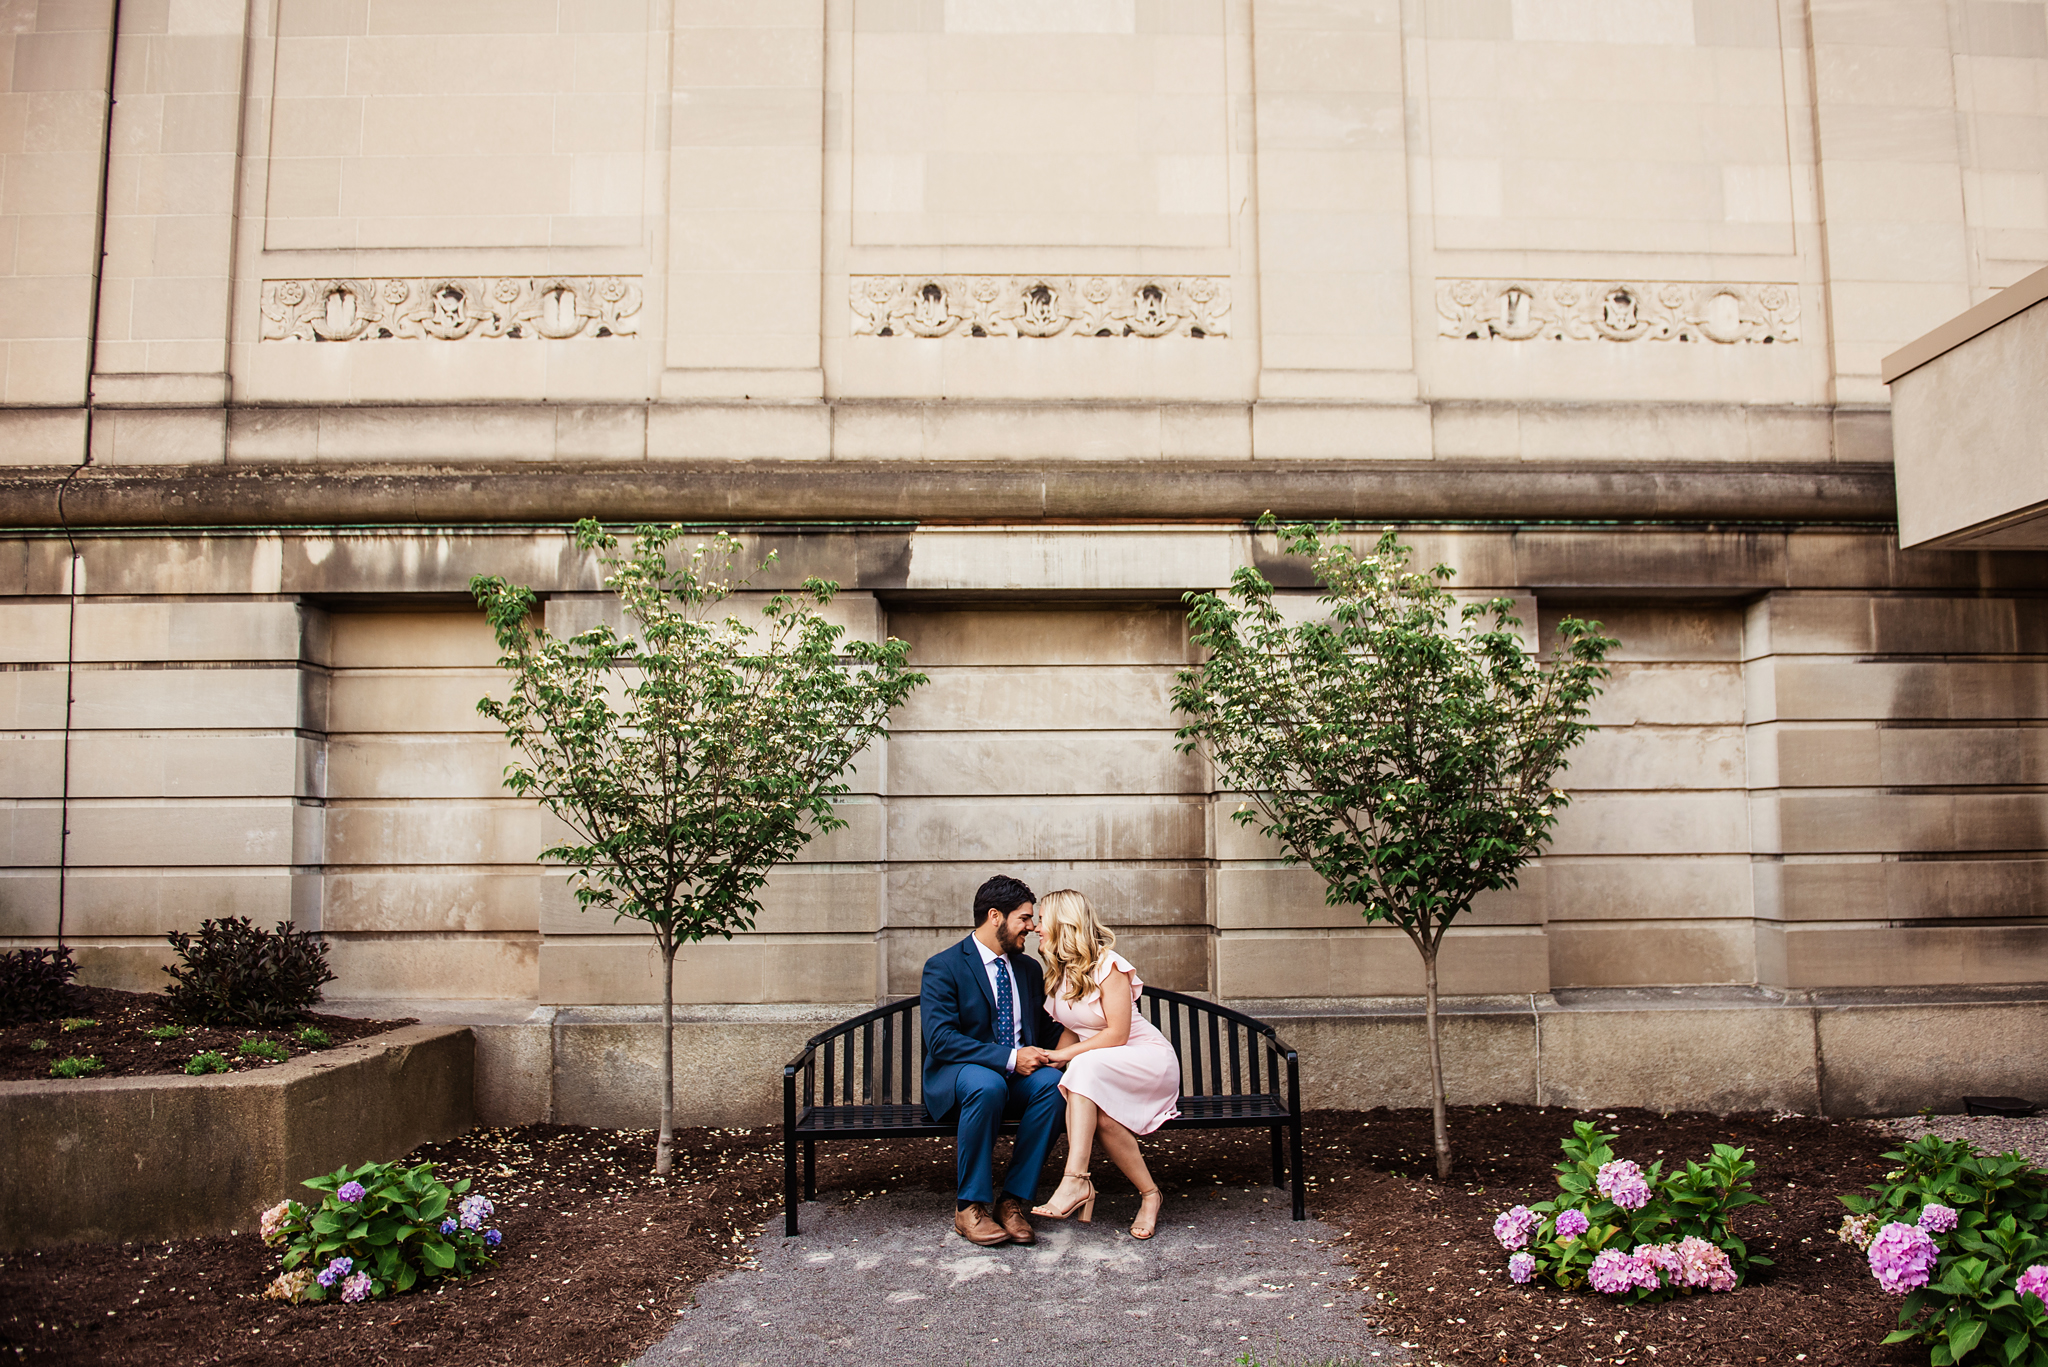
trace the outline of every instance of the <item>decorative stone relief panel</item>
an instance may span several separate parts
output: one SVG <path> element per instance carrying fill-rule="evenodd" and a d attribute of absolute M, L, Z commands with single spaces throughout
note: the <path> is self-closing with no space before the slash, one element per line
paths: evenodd
<path fill-rule="evenodd" d="M 265 280 L 262 289 L 262 340 L 343 342 L 394 339 L 457 341 L 476 338 L 541 339 L 597 338 L 635 335 L 642 296 L 638 277 L 430 277 L 418 278 Z"/>
<path fill-rule="evenodd" d="M 1227 337 L 1229 299 L 1227 278 L 1143 276 L 1120 277 L 947 275 L 943 276 L 856 276 L 851 280 L 852 332 L 857 336 L 1054 338 L 1059 337 Z"/>
<path fill-rule="evenodd" d="M 1435 293 L 1442 337 L 1465 340 L 1548 341 L 1659 341 L 1737 343 L 1790 343 L 1798 340 L 1800 311 L 1796 285 L 1761 283 L 1500 280 L 1440 280 Z"/>

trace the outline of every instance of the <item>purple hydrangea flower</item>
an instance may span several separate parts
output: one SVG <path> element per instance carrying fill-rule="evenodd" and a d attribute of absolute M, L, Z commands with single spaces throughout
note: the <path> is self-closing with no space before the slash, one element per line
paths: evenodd
<path fill-rule="evenodd" d="M 332 1260 L 329 1265 L 318 1274 L 316 1279 L 322 1287 L 331 1288 L 337 1280 L 347 1275 L 353 1268 L 352 1258 L 341 1256 Z"/>
<path fill-rule="evenodd" d="M 1931 1234 L 1945 1233 L 1955 1229 L 1958 1222 L 1958 1215 L 1955 1210 L 1942 1204 L 1930 1202 L 1923 1207 L 1917 1223 L 1919 1228 Z"/>
<path fill-rule="evenodd" d="M 2044 1304 L 2048 1304 L 2048 1264 L 2037 1264 L 2027 1268 L 2016 1280 L 2015 1289 L 2017 1295 L 2021 1298 L 2031 1295 Z"/>
<path fill-rule="evenodd" d="M 1517 1284 L 1525 1284 L 1532 1279 L 1536 1266 L 1536 1260 L 1532 1254 L 1525 1252 L 1519 1252 L 1512 1255 L 1507 1263 L 1511 1280 Z M 2048 1268 L 2043 1268 L 2043 1272 L 2048 1272 Z"/>
<path fill-rule="evenodd" d="M 1648 1203 L 1650 1192 L 1642 1171 L 1634 1162 L 1627 1160 L 1615 1160 L 1604 1165 L 1599 1169 L 1596 1179 L 1597 1189 L 1624 1210 L 1638 1210 Z"/>
<path fill-rule="evenodd" d="M 502 1241 L 502 1234 L 497 1228 L 486 1229 L 483 1236 L 487 1245 L 494 1248 L 499 1246 Z"/>
<path fill-rule="evenodd" d="M 1870 1244 L 1868 1258 L 1872 1273 L 1886 1292 L 1895 1295 L 1903 1295 L 1928 1283 L 1940 1252 L 1930 1236 L 1915 1226 L 1893 1221 L 1884 1226 Z"/>
<path fill-rule="evenodd" d="M 478 1229 L 482 1227 L 484 1221 L 494 1212 L 494 1208 L 487 1198 L 478 1193 L 463 1198 L 459 1206 L 460 1223 L 463 1228 Z"/>
<path fill-rule="evenodd" d="M 1569 1242 L 1584 1234 L 1590 1226 L 1590 1221 L 1583 1211 L 1575 1209 L 1568 1209 L 1556 1216 L 1555 1235 L 1559 1242 Z"/>
<path fill-rule="evenodd" d="M 1660 1284 L 1655 1269 L 1639 1257 L 1610 1248 L 1597 1255 L 1588 1272 L 1589 1281 L 1596 1291 L 1611 1295 L 1624 1294 L 1633 1289 L 1656 1290 Z"/>
<path fill-rule="evenodd" d="M 439 1226 L 439 1232 L 445 1236 L 453 1234 L 458 1229 L 458 1222 L 453 1218 L 448 1218 L 443 1220 Z"/>
<path fill-rule="evenodd" d="M 366 1193 L 364 1188 L 359 1182 L 349 1181 L 338 1188 L 335 1194 L 339 1200 L 345 1203 L 352 1203 L 360 1201 Z"/>
<path fill-rule="evenodd" d="M 367 1298 L 371 1291 L 371 1279 L 367 1272 L 358 1272 L 346 1280 L 343 1284 L 341 1299 L 347 1303 L 359 1302 Z"/>
<path fill-rule="evenodd" d="M 1531 1234 L 1540 1223 L 1540 1217 L 1523 1205 L 1518 1205 L 1498 1215 L 1493 1226 L 1494 1236 L 1503 1248 L 1511 1252 L 1525 1247 Z"/>

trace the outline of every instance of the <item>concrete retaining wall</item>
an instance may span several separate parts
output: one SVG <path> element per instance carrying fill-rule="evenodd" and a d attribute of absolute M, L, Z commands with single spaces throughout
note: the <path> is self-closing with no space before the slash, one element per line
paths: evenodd
<path fill-rule="evenodd" d="M 1856 1117 L 1959 1110 L 1963 1094 L 2020 1095 L 2048 1103 L 2048 1056 L 2029 1044 L 2048 1030 L 2048 988 L 1777 993 L 1754 989 L 1607 989 L 1448 1001 L 1443 1018 L 1448 1095 L 1454 1104 L 1514 1103 L 1723 1112 L 1754 1109 Z M 492 1023 L 478 1024 L 478 1115 L 483 1124 L 537 1121 L 643 1129 L 655 1124 L 661 1037 L 657 1011 L 641 1007 L 540 1008 L 513 1022 L 498 1007 Z M 1313 1108 L 1427 1105 L 1426 1034 L 1415 999 L 1239 1000 L 1229 1003 L 1275 1025 L 1300 1055 L 1304 1104 Z M 867 1008 L 867 1002 L 796 1007 L 688 1008 L 677 1015 L 676 1066 L 678 1122 L 734 1127 L 780 1123 L 780 1067 L 808 1037 Z M 404 1002 L 383 1007 L 431 1017 L 436 1003 Z"/>
<path fill-rule="evenodd" d="M 0 1164 L 0 1251 L 68 1243 L 172 1239 L 254 1228 L 259 1211 L 300 1190 L 299 1182 L 342 1166 L 397 1158 L 422 1143 L 454 1137 L 474 1125 L 474 1036 L 466 1026 L 440 1024 L 407 1027 L 252 1073 L 202 1077 L 170 1076 L 0 1083 L 0 1129 L 7 1156 Z"/>

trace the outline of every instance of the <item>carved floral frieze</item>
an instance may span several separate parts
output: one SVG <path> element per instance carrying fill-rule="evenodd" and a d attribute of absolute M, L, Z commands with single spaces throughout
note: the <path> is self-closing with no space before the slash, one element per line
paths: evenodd
<path fill-rule="evenodd" d="M 1041 339 L 1059 337 L 1227 337 L 1229 297 L 1227 279 L 1216 277 L 1126 276 L 853 276 L 851 283 L 852 329 L 855 336 L 902 337 L 1000 337 Z"/>
<path fill-rule="evenodd" d="M 637 277 L 443 277 L 270 280 L 262 284 L 262 340 L 343 342 L 394 339 L 428 340 L 597 338 L 635 335 L 643 295 Z"/>
<path fill-rule="evenodd" d="M 1465 340 L 1762 343 L 1787 343 L 1799 340 L 1800 307 L 1796 285 L 1761 283 L 1440 279 L 1435 293 L 1442 337 Z"/>

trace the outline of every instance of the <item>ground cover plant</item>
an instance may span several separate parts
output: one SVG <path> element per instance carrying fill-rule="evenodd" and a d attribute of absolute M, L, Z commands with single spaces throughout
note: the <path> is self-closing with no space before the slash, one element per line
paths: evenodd
<path fill-rule="evenodd" d="M 1420 955 L 1438 1179 L 1451 1176 L 1438 1013 L 1438 961 L 1447 931 L 1480 894 L 1515 887 L 1520 869 L 1544 849 L 1568 795 L 1551 785 L 1572 750 L 1594 729 L 1585 719 L 1609 672 L 1605 655 L 1619 644 L 1590 622 L 1564 617 L 1548 662 L 1525 652 L 1509 598 L 1460 605 L 1447 587 L 1455 572 L 1443 564 L 1425 572 L 1409 569 L 1412 552 L 1390 527 L 1362 554 L 1336 523 L 1278 527 L 1280 549 L 1307 562 L 1320 617 L 1297 621 L 1275 601 L 1275 587 L 1255 565 L 1239 566 L 1226 593 L 1187 593 L 1190 639 L 1208 658 L 1176 677 L 1172 705 L 1190 719 L 1178 733 L 1178 749 L 1207 754 L 1225 785 L 1247 794 L 1233 819 L 1279 843 L 1285 862 L 1307 865 L 1325 881 L 1327 902 L 1400 929 Z"/>
<path fill-rule="evenodd" d="M 1542 1367 L 1926 1367 L 1925 1347 L 1880 1344 L 1899 1306 L 1873 1282 L 1860 1252 L 1834 1237 L 1843 1210 L 1835 1195 L 1881 1178 L 1896 1140 L 1860 1123 L 1816 1119 L 1461 1107 L 1453 1113 L 1466 1150 L 1458 1183 L 1433 1182 L 1433 1122 L 1429 1109 L 1310 1113 L 1307 1134 L 1311 1214 L 1338 1228 L 1356 1279 L 1342 1297 L 1362 1326 L 1413 1346 L 1414 1362 Z M 0 1258 L 0 1348 L 27 1362 L 151 1367 L 168 1360 L 250 1364 L 589 1364 L 616 1367 L 661 1337 L 697 1280 L 746 1264 L 746 1239 L 780 1211 L 778 1132 L 677 1131 L 671 1177 L 648 1175 L 655 1136 L 536 1126 L 475 1134 L 413 1153 L 451 1182 L 468 1175 L 489 1187 L 508 1246 L 495 1267 L 432 1291 L 354 1305 L 292 1305 L 254 1295 L 276 1266 L 254 1230 L 232 1239 L 46 1251 Z M 1737 1226 L 1750 1249 L 1776 1260 L 1736 1294 L 1681 1297 L 1647 1305 L 1507 1279 L 1491 1226 L 1501 1206 L 1547 1199 L 1558 1190 L 1551 1160 L 1576 1121 L 1589 1119 L 1647 1160 L 1704 1154 L 1717 1142 L 1743 1148 L 1770 1203 L 1743 1210 Z M 851 1141 L 819 1148 L 816 1167 L 823 1200 L 858 1200 L 882 1191 L 928 1191 L 942 1219 L 956 1180 L 950 1140 Z M 1173 1201 L 1209 1201 L 1224 1183 L 1274 1199 L 1264 1134 L 1165 1130 L 1149 1141 L 1146 1156 Z M 1332 1342 L 1333 1361 L 1363 1356 Z"/>
<path fill-rule="evenodd" d="M 1866 1254 L 1871 1275 L 1886 1292 L 1903 1297 L 1898 1327 L 1885 1341 L 1928 1344 L 1931 1367 L 1946 1367 L 1973 1359 L 2015 1367 L 2048 1367 L 2048 1175 L 2017 1153 L 1982 1154 L 1970 1143 L 1929 1134 L 1883 1156 L 1898 1165 L 1862 1192 L 1842 1198 L 1850 1213 L 1844 1219 L 1838 1237 Z"/>
<path fill-rule="evenodd" d="M 0 1081 L 50 1078 L 53 1063 L 65 1057 L 98 1058 L 103 1066 L 89 1076 L 110 1077 L 255 1070 L 276 1065 L 269 1051 L 242 1053 L 245 1042 L 262 1041 L 281 1056 L 295 1056 L 351 1042 L 415 1022 L 410 1019 L 378 1021 L 316 1014 L 307 1018 L 324 1042 L 314 1043 L 303 1025 L 292 1030 L 228 1028 L 181 1024 L 164 994 L 81 987 L 59 1012 L 81 1011 L 78 1020 L 91 1021 L 66 1031 L 60 1016 L 0 1026 Z M 190 1066 L 196 1057 L 209 1061 L 196 1070 Z"/>

